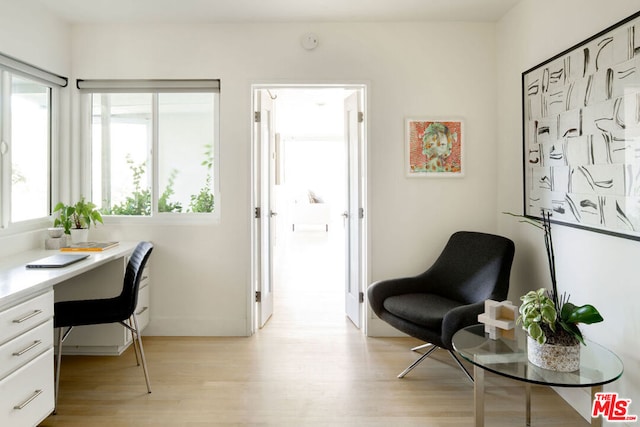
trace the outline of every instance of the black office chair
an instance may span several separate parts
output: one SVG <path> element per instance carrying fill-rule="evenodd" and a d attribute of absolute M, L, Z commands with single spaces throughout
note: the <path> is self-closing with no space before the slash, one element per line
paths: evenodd
<path fill-rule="evenodd" d="M 59 388 L 62 345 L 74 326 L 119 323 L 129 330 L 132 334 L 134 349 L 137 357 L 137 350 L 139 350 L 148 392 L 151 393 L 149 378 L 135 309 L 137 304 L 139 286 L 145 264 L 146 264 L 153 249 L 153 245 L 148 242 L 140 242 L 134 250 L 127 264 L 121 294 L 113 298 L 86 300 L 64 301 L 54 303 L 54 326 L 58 331 L 56 376 L 55 385 L 56 406 Z M 62 328 L 68 328 L 64 333 Z"/>
<path fill-rule="evenodd" d="M 429 350 L 400 374 L 397 378 L 402 378 L 436 349 L 441 348 L 446 349 L 471 381 L 472 377 L 454 353 L 451 340 L 455 332 L 467 326 L 478 323 L 477 316 L 484 312 L 484 301 L 488 299 L 503 301 L 507 297 L 511 267 L 515 251 L 513 241 L 503 237 L 484 233 L 462 231 L 453 234 L 435 263 L 426 272 L 414 277 L 379 281 L 371 285 L 368 290 L 369 303 L 378 317 L 402 332 L 428 343 L 411 349 L 415 351 L 433 345 Z"/>

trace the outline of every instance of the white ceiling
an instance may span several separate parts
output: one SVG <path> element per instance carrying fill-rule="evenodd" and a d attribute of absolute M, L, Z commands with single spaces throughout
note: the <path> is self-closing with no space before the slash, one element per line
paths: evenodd
<path fill-rule="evenodd" d="M 201 23 L 224 22 L 343 22 L 384 21 L 453 21 L 494 22 L 498 20 L 520 0 L 35 0 L 64 20 L 73 23 Z"/>

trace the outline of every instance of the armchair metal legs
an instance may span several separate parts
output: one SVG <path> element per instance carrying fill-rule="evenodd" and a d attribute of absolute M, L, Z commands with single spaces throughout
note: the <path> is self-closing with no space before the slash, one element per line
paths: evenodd
<path fill-rule="evenodd" d="M 403 378 L 412 370 L 425 359 L 434 351 L 439 347 L 435 346 L 435 344 L 432 348 L 431 348 L 424 354 L 397 376 L 399 378 Z M 417 351 L 419 349 L 423 348 L 425 346 L 418 346 L 411 350 Z"/>
<path fill-rule="evenodd" d="M 434 351 L 439 348 L 432 344 L 429 343 L 412 348 L 412 351 L 417 351 L 427 347 L 432 346 L 429 350 L 414 362 L 397 376 L 399 378 L 403 378 L 412 370 L 425 359 Z M 474 379 L 473 378 L 468 371 L 461 362 L 456 356 L 452 350 L 448 350 L 449 353 L 455 361 L 465 374 L 468 379 L 473 383 Z"/>
<path fill-rule="evenodd" d="M 449 353 L 456 362 L 461 369 L 466 375 L 469 380 L 473 383 L 474 383 L 474 379 L 458 358 L 453 351 L 449 350 L 448 349 Z"/>

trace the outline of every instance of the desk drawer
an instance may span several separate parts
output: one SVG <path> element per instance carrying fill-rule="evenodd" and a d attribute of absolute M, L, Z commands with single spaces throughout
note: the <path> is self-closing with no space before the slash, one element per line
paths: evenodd
<path fill-rule="evenodd" d="M 51 319 L 43 324 L 0 346 L 0 379 L 1 379 L 53 346 L 53 320 Z"/>
<path fill-rule="evenodd" d="M 150 305 L 149 303 L 150 301 L 149 286 L 145 286 L 139 290 L 137 307 L 135 311 L 138 321 L 139 327 L 141 331 L 149 324 L 150 316 L 149 309 Z"/>
<path fill-rule="evenodd" d="M 149 264 L 146 264 L 143 270 L 141 280 L 140 279 L 139 289 L 141 290 L 147 286 L 149 285 L 150 277 L 150 275 Z"/>
<path fill-rule="evenodd" d="M 53 290 L 0 312 L 0 344 L 4 343 L 15 337 L 53 317 L 53 306 L 54 302 L 53 295 Z"/>
<path fill-rule="evenodd" d="M 32 361 L 0 382 L 0 426 L 35 426 L 50 414 L 54 408 L 53 348 L 49 350 Z"/>

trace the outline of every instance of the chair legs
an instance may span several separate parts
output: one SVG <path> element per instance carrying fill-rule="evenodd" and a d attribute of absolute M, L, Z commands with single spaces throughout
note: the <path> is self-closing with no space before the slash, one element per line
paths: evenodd
<path fill-rule="evenodd" d="M 411 348 L 411 351 L 418 351 L 425 348 L 432 346 L 434 345 L 430 343 L 426 343 L 422 345 L 421 345 Z"/>
<path fill-rule="evenodd" d="M 461 369 L 465 374 L 469 380 L 473 383 L 474 383 L 474 379 L 473 378 L 468 371 L 461 362 L 458 358 L 453 351 L 449 350 L 448 349 L 449 353 L 456 362 Z"/>
<path fill-rule="evenodd" d="M 119 322 L 131 332 L 132 336 L 134 351 L 136 356 L 136 360 L 138 367 L 140 364 L 138 357 L 138 349 L 140 354 L 148 393 L 151 393 L 150 382 L 141 337 L 139 333 L 139 329 L 137 317 L 136 318 L 135 312 L 128 321 L 131 325 L 124 322 Z M 55 372 L 55 393 L 54 413 L 56 413 L 58 396 L 59 394 L 60 371 L 62 351 L 62 344 L 74 327 L 69 327 L 63 334 L 63 328 L 58 328 L 57 352 L 57 356 Z"/>
<path fill-rule="evenodd" d="M 412 370 L 425 359 L 434 351 L 439 347 L 435 346 L 435 344 L 432 348 L 431 348 L 424 354 L 418 359 L 397 376 L 398 378 L 402 378 Z M 415 350 L 425 347 L 423 346 L 419 346 L 414 348 Z"/>
<path fill-rule="evenodd" d="M 413 351 L 417 351 L 427 347 L 432 346 L 427 352 L 422 355 L 408 367 L 397 376 L 399 378 L 403 378 L 412 370 L 425 359 L 434 351 L 439 348 L 432 344 L 428 343 L 423 345 L 418 346 L 411 349 Z M 465 374 L 468 379 L 473 383 L 474 379 L 473 378 L 468 371 L 454 353 L 452 350 L 448 350 L 449 353 L 456 362 L 461 369 Z"/>
<path fill-rule="evenodd" d="M 137 345 L 135 345 L 136 339 L 136 337 L 132 329 L 129 329 L 129 330 L 131 337 L 132 343 L 134 344 L 133 347 L 136 360 L 136 365 L 140 367 L 140 360 L 138 354 Z M 130 319 L 127 321 L 129 326 L 132 327 L 134 326 L 132 318 L 128 318 Z"/>
<path fill-rule="evenodd" d="M 138 345 L 140 353 L 140 357 L 142 361 L 143 369 L 145 377 L 148 393 L 151 393 L 150 381 L 149 379 L 148 370 L 144 353 L 141 336 L 139 331 L 140 331 L 136 314 L 134 312 L 132 316 L 135 327 Z M 135 348 L 135 342 L 134 345 Z"/>
<path fill-rule="evenodd" d="M 133 323 L 133 327 L 129 324 L 124 322 L 119 322 L 126 328 L 131 331 L 133 337 L 134 337 L 133 341 L 134 351 L 136 354 L 136 359 L 139 365 L 138 359 L 138 355 L 137 350 L 139 350 L 143 368 L 146 383 L 147 387 L 148 393 L 151 393 L 150 383 L 146 361 L 143 348 L 141 336 L 139 332 L 139 327 L 137 317 L 134 312 L 129 320 L 129 323 Z M 135 347 L 137 342 L 137 348 Z"/>
<path fill-rule="evenodd" d="M 55 373 L 54 408 L 54 414 L 56 413 L 57 407 L 57 403 L 59 392 L 60 369 L 61 365 L 62 348 L 62 344 L 73 328 L 71 325 L 63 334 L 63 328 L 58 328 L 57 351 L 57 357 L 56 362 Z"/>

